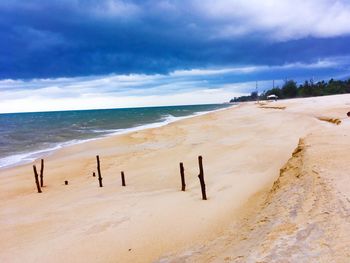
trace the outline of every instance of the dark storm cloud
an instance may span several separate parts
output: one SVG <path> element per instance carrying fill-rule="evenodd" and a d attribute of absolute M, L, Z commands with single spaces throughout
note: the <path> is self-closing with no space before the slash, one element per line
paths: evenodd
<path fill-rule="evenodd" d="M 180 69 L 223 67 L 246 65 L 280 65 L 297 62 L 312 63 L 324 58 L 338 56 L 348 56 L 350 52 L 347 22 L 350 7 L 339 0 L 337 6 L 330 1 L 308 1 L 308 6 L 304 6 L 303 1 L 298 1 L 300 9 L 293 10 L 300 13 L 286 18 L 285 14 L 298 3 L 287 1 L 283 4 L 276 4 L 275 10 L 257 1 L 246 4 L 247 1 L 193 1 L 119 1 L 115 0 L 87 1 L 76 0 L 46 1 L 34 0 L 30 1 L 1 1 L 0 6 L 0 78 L 43 78 L 96 75 L 112 73 L 123 74 L 137 73 L 142 74 L 168 73 Z M 313 9 L 306 18 L 302 12 L 305 8 Z M 329 14 L 314 14 L 320 12 L 327 11 Z M 318 25 L 313 21 L 319 21 Z"/>

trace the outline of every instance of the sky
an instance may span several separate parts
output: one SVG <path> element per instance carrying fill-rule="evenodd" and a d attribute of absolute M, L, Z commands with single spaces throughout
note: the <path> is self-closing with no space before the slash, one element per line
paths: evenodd
<path fill-rule="evenodd" d="M 234 0 L 179 0 L 129 0 L 0 0 L 0 113 L 12 112 L 132 107 L 210 103 L 220 103 L 255 90 L 257 82 L 259 92 L 271 88 L 273 79 L 277 85 L 282 85 L 285 79 L 294 79 L 300 83 L 307 79 L 321 80 L 349 78 L 350 74 L 350 1 L 344 0 Z"/>

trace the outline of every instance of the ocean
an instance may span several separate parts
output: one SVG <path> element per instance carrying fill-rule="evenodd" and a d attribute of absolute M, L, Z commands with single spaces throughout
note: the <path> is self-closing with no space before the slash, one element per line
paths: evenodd
<path fill-rule="evenodd" d="M 120 134 L 143 129 L 162 126 L 180 119 L 202 114 L 230 106 L 227 104 L 214 104 L 210 105 L 172 106 L 116 109 L 88 110 L 68 111 L 46 112 L 22 113 L 0 114 L 0 168 L 31 162 L 37 158 L 44 156 L 59 148 L 70 145 L 114 134 Z"/>

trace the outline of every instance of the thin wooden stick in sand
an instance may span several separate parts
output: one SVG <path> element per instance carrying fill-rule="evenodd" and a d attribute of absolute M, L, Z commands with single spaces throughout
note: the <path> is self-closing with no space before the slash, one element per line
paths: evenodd
<path fill-rule="evenodd" d="M 34 173 L 35 179 L 35 181 L 37 188 L 38 193 L 42 193 L 40 186 L 38 173 L 37 172 L 36 166 L 34 164 L 33 166 Z"/>
<path fill-rule="evenodd" d="M 199 168 L 200 172 L 198 176 L 200 181 L 201 188 L 202 194 L 202 198 L 203 200 L 207 200 L 205 184 L 204 178 L 204 174 L 202 160 L 202 156 L 199 156 L 198 159 L 199 164 Z"/>
<path fill-rule="evenodd" d="M 185 191 L 186 187 L 185 180 L 184 167 L 182 162 L 180 162 L 180 166 L 181 182 L 181 187 L 182 185 L 181 191 Z"/>
<path fill-rule="evenodd" d="M 102 180 L 102 178 L 100 168 L 100 160 L 98 155 L 96 156 L 97 162 L 97 170 L 98 174 L 99 186 L 102 187 L 103 187 Z"/>
<path fill-rule="evenodd" d="M 45 160 L 41 159 L 41 163 L 40 176 L 40 186 L 43 187 L 44 186 L 43 179 L 44 165 L 44 161 Z"/>
<path fill-rule="evenodd" d="M 126 186 L 125 182 L 125 178 L 123 170 L 121 173 L 122 186 Z"/>

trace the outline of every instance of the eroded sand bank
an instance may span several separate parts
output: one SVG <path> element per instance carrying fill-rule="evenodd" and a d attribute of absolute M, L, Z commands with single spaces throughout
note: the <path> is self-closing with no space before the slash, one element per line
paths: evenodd
<path fill-rule="evenodd" d="M 340 263 L 349 252 L 340 244 L 349 244 L 349 239 L 336 233 L 346 233 L 349 237 L 349 192 L 348 181 L 349 156 L 343 153 L 349 149 L 350 119 L 345 115 L 350 109 L 350 95 L 282 101 L 270 104 L 273 108 L 263 107 L 252 103 L 197 117 L 180 121 L 166 126 L 103 139 L 65 148 L 46 158 L 45 175 L 45 186 L 42 194 L 36 194 L 31 164 L 0 171 L 0 262 L 130 262 L 177 261 L 208 262 L 218 260 L 252 262 L 263 260 L 269 261 L 283 258 L 298 261 L 302 256 L 311 257 L 326 255 L 321 260 L 331 259 Z M 197 155 L 203 155 L 208 201 L 202 201 L 198 179 Z M 104 187 L 99 189 L 97 180 L 91 173 L 96 170 L 95 154 L 100 154 Z M 186 176 L 187 192 L 180 192 L 179 161 L 184 162 Z M 301 151 L 288 162 L 300 138 L 304 138 Z M 127 188 L 120 187 L 120 170 L 126 171 Z M 337 245 L 330 242 L 328 237 L 333 234 L 343 241 Z M 325 121 L 319 118 L 340 119 L 340 125 Z M 296 246 L 312 242 L 318 244 L 310 247 L 303 245 L 303 252 Z M 291 247 L 300 252 L 295 258 L 290 257 Z M 307 239 L 314 230 L 316 235 L 312 240 Z M 331 208 L 323 208 L 323 203 L 332 204 Z M 64 180 L 70 181 L 68 186 L 63 185 Z M 336 221 L 340 228 L 332 227 Z M 319 191 L 325 194 L 318 196 Z"/>

